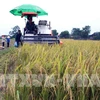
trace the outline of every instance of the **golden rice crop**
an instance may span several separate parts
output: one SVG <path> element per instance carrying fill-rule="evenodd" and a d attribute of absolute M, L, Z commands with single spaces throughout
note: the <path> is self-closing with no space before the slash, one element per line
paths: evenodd
<path fill-rule="evenodd" d="M 4 96 L 5 100 L 99 100 L 100 96 L 100 83 L 99 79 L 100 75 L 100 42 L 98 41 L 84 40 L 61 40 L 63 41 L 63 45 L 56 45 L 38 44 L 26 44 L 19 48 L 15 48 L 4 55 L 0 60 L 0 72 L 6 75 L 6 76 L 10 74 L 14 76 L 15 75 L 14 79 L 12 78 L 6 83 L 6 92 Z M 23 86 L 19 86 L 21 85 L 22 81 L 25 81 Z M 19 76 L 22 75 L 25 79 L 23 79 Z M 25 78 L 25 74 L 29 78 Z M 16 74 L 19 75 L 18 77 L 16 77 Z M 16 81 L 14 80 L 16 78 L 18 78 Z M 16 85 L 14 87 L 12 83 Z M 90 77 L 93 76 L 94 74 L 94 77 Z"/>

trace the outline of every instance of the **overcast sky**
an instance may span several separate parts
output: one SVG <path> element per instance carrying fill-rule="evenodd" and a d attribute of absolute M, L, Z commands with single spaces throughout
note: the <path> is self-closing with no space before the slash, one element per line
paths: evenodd
<path fill-rule="evenodd" d="M 72 28 L 81 28 L 85 26 L 86 25 L 90 25 L 92 30 L 91 33 L 95 32 L 96 31 L 100 31 L 100 0 L 1 0 L 0 5 L 0 14 L 1 12 L 0 21 L 0 35 L 3 34 L 8 34 L 9 32 L 13 26 L 18 25 L 22 28 L 21 29 L 25 26 L 25 20 L 23 18 L 12 15 L 9 11 L 17 6 L 24 4 L 31 4 L 36 5 L 40 7 L 46 11 L 50 15 L 43 17 L 38 17 L 38 19 L 34 19 L 36 23 L 40 19 L 47 19 L 51 21 L 52 28 L 58 30 L 58 32 L 60 32 L 64 30 L 69 30 L 67 31 L 71 32 Z"/>

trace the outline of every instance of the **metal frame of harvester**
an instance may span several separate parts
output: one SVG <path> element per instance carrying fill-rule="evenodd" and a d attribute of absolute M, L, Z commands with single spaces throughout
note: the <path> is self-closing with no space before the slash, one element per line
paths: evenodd
<path fill-rule="evenodd" d="M 46 20 L 40 20 L 38 25 L 37 26 L 38 30 L 36 35 L 35 35 L 32 33 L 24 33 L 23 38 L 24 39 L 22 39 L 24 43 L 28 43 L 26 42 L 30 43 L 34 43 L 45 44 L 43 43 L 50 44 L 60 44 L 61 42 L 59 37 L 57 36 L 53 36 L 51 28 L 51 26 L 50 21 L 48 25 Z M 37 15 L 36 13 L 31 13 L 27 12 L 29 13 L 26 12 L 22 14 L 22 18 L 24 16 L 30 15 L 29 14 L 34 16 L 38 16 Z M 45 31 L 45 27 L 49 32 L 48 34 L 44 32 L 41 32 L 41 26 L 43 30 L 43 27 Z"/>

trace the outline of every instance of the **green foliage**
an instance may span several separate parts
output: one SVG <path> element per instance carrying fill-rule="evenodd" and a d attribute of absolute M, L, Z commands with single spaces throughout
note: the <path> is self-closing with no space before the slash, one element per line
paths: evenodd
<path fill-rule="evenodd" d="M 90 26 L 86 26 L 84 27 L 83 28 L 81 33 L 81 37 L 84 38 L 88 38 L 88 36 L 91 30 L 90 28 L 92 28 Z"/>
<path fill-rule="evenodd" d="M 75 39 L 77 39 L 81 38 L 81 32 L 80 28 L 73 28 L 71 32 L 71 36 Z"/>
<path fill-rule="evenodd" d="M 90 28 L 92 28 L 90 26 L 86 26 L 82 28 L 82 30 L 79 29 L 81 28 L 73 28 L 71 32 L 72 37 L 75 39 L 88 39 L 89 34 L 91 30 Z"/>
<path fill-rule="evenodd" d="M 52 34 L 55 36 L 59 34 L 58 33 L 57 30 L 52 30 Z"/>
<path fill-rule="evenodd" d="M 61 31 L 60 38 L 69 38 L 70 36 L 69 32 L 67 31 L 63 31 L 62 33 Z"/>
<path fill-rule="evenodd" d="M 81 36 L 81 32 L 80 28 L 73 28 L 71 32 L 71 35 L 76 36 Z"/>
<path fill-rule="evenodd" d="M 11 38 L 15 38 L 16 33 L 17 33 L 20 28 L 17 24 L 16 26 L 13 27 L 11 32 L 10 30 L 9 33 L 10 37 L 11 35 Z"/>

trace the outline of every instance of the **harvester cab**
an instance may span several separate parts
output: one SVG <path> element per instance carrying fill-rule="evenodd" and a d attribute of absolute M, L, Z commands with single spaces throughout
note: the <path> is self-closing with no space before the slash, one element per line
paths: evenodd
<path fill-rule="evenodd" d="M 38 27 L 38 34 L 51 35 L 52 35 L 50 22 L 49 22 L 46 20 L 39 20 L 37 27 Z"/>
<path fill-rule="evenodd" d="M 52 34 L 51 25 L 50 21 L 44 20 L 39 20 L 38 25 L 33 25 L 29 26 L 29 29 L 34 29 L 32 30 L 27 30 L 25 27 L 24 32 L 24 34 L 22 39 L 24 43 L 28 42 L 29 43 L 39 43 L 43 44 L 41 43 L 54 44 L 60 44 L 60 40 L 58 36 L 55 36 Z M 28 13 L 26 12 L 22 14 L 22 17 L 25 16 L 27 17 L 31 15 L 32 17 L 35 16 L 36 18 L 37 14 L 35 13 Z"/>

